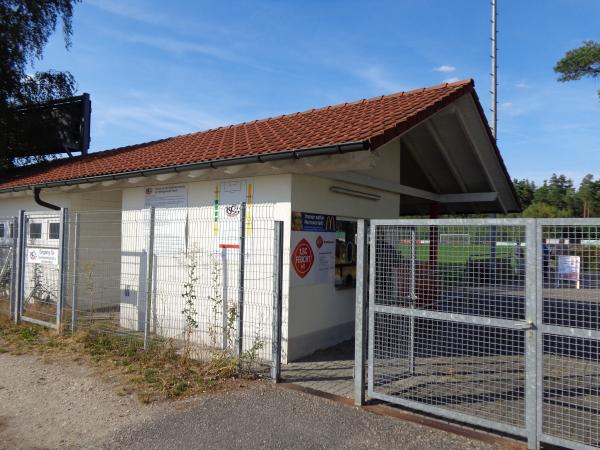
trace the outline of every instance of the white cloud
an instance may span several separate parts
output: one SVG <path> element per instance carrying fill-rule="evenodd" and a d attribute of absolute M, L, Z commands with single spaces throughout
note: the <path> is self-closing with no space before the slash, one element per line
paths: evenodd
<path fill-rule="evenodd" d="M 439 72 L 446 73 L 450 73 L 455 71 L 456 69 L 456 67 L 449 65 L 442 65 L 440 66 L 435 68 L 432 70 Z"/>
<path fill-rule="evenodd" d="M 516 83 L 515 86 L 516 87 L 520 89 L 523 89 L 531 87 L 524 81 L 520 81 Z"/>
<path fill-rule="evenodd" d="M 209 129 L 223 125 L 226 121 L 194 109 L 190 109 L 178 104 L 160 103 L 139 103 L 137 105 L 100 108 L 96 116 L 95 124 L 101 132 L 109 131 L 114 127 L 127 128 L 149 137 L 149 139 L 161 138 Z"/>
<path fill-rule="evenodd" d="M 385 70 L 377 66 L 370 66 L 363 70 L 355 72 L 356 75 L 368 82 L 383 93 L 388 93 L 397 92 L 402 90 L 402 86 L 388 75 Z"/>
<path fill-rule="evenodd" d="M 190 40 L 184 40 L 140 34 L 123 33 L 107 29 L 106 33 L 124 42 L 135 44 L 139 44 L 154 48 L 169 53 L 181 55 L 188 54 L 199 54 L 227 61 L 236 60 L 236 57 L 229 51 L 221 47 L 197 42 Z"/>
<path fill-rule="evenodd" d="M 443 80 L 444 83 L 453 83 L 459 81 L 459 78 L 457 77 L 453 77 Z"/>

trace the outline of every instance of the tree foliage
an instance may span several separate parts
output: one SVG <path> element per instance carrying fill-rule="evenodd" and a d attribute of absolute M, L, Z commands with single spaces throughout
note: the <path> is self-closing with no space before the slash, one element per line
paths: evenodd
<path fill-rule="evenodd" d="M 29 73 L 35 62 L 42 58 L 44 48 L 60 21 L 66 48 L 71 45 L 73 7 L 80 0 L 0 0 L 0 167 L 5 168 L 16 163 L 8 156 L 13 154 L 9 146 L 7 125 L 10 112 L 14 108 L 32 104 L 41 103 L 59 98 L 73 95 L 75 91 L 75 80 L 69 72 L 52 71 Z"/>
<path fill-rule="evenodd" d="M 541 186 L 536 186 L 534 182 L 526 179 L 517 179 L 513 180 L 516 192 L 523 208 L 522 217 L 539 217 L 543 218 L 554 217 L 600 217 L 600 180 L 595 180 L 593 175 L 589 174 L 584 177 L 576 190 L 573 181 L 564 175 L 553 174 L 549 179 L 544 181 Z"/>
<path fill-rule="evenodd" d="M 584 77 L 590 77 L 595 78 L 600 75 L 600 43 L 591 40 L 584 42 L 582 46 L 568 51 L 564 57 L 555 65 L 554 70 L 556 73 L 560 74 L 558 80 L 563 82 L 566 81 L 578 80 Z M 597 94 L 600 96 L 600 89 Z"/>

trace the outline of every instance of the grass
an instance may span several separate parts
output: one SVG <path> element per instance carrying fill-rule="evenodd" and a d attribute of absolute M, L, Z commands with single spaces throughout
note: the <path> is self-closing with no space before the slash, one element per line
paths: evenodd
<path fill-rule="evenodd" d="M 149 403 L 154 401 L 198 395 L 219 390 L 237 388 L 256 376 L 238 374 L 238 365 L 235 359 L 216 351 L 212 360 L 203 362 L 196 360 L 182 357 L 178 349 L 169 340 L 155 341 L 147 351 L 143 351 L 143 342 L 136 336 L 111 334 L 91 329 L 71 335 L 61 335 L 53 330 L 29 324 L 17 324 L 0 318 L 0 353 L 25 354 L 36 354 L 43 355 L 45 361 L 66 359 L 86 360 L 94 365 L 100 374 L 117 375 L 120 382 L 116 392 L 120 395 L 128 395 L 134 392 L 142 402 Z"/>
<path fill-rule="evenodd" d="M 439 264 L 452 265 L 458 264 L 463 265 L 467 263 L 469 257 L 486 258 L 490 258 L 490 246 L 485 244 L 440 244 L 438 247 L 438 260 Z M 428 261 L 430 248 L 429 244 L 417 244 L 416 251 L 417 260 L 422 261 Z M 497 259 L 506 256 L 511 256 L 514 251 L 514 247 L 497 246 L 496 251 Z M 400 244 L 399 248 L 401 253 L 404 258 L 410 258 L 410 244 Z"/>

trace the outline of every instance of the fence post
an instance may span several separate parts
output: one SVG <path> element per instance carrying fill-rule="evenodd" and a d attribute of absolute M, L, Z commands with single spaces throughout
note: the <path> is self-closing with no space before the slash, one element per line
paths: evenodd
<path fill-rule="evenodd" d="M 243 352 L 243 337 L 244 315 L 244 293 L 245 271 L 245 245 L 246 223 L 246 204 L 245 202 L 241 204 L 240 211 L 240 250 L 239 254 L 238 291 L 237 326 L 237 332 L 236 353 L 239 359 Z"/>
<path fill-rule="evenodd" d="M 537 429 L 541 418 L 541 402 L 538 409 L 538 391 L 543 392 L 543 375 L 540 369 L 543 356 L 543 349 L 541 343 L 539 327 L 542 316 L 538 314 L 543 304 L 541 297 L 542 291 L 538 289 L 540 282 L 539 271 L 542 266 L 541 235 L 538 231 L 538 225 L 536 219 L 530 219 L 525 222 L 526 232 L 526 279 L 525 294 L 526 300 L 525 319 L 530 326 L 525 332 L 525 407 L 526 411 L 525 415 L 528 449 L 540 449 L 540 443 L 538 434 L 541 429 Z"/>
<path fill-rule="evenodd" d="M 281 379 L 282 321 L 283 270 L 283 245 L 284 221 L 275 221 L 274 226 L 274 279 L 273 294 L 272 347 L 272 363 L 271 374 L 273 382 L 278 383 Z"/>
<path fill-rule="evenodd" d="M 223 327 L 222 336 L 222 346 L 223 350 L 226 350 L 228 346 L 229 334 L 228 307 L 228 263 L 227 259 L 228 255 L 228 250 L 226 246 L 221 247 L 222 271 L 222 329 Z"/>
<path fill-rule="evenodd" d="M 150 209 L 150 216 L 147 260 L 146 287 L 146 304 L 144 330 L 144 350 L 148 350 L 149 346 L 150 331 L 152 315 L 153 275 L 154 253 L 155 220 L 155 207 L 151 206 Z"/>
<path fill-rule="evenodd" d="M 76 312 L 77 308 L 78 292 L 79 264 L 79 246 L 80 224 L 80 213 L 75 213 L 74 226 L 73 247 L 72 292 L 71 319 L 71 331 L 74 332 L 76 328 L 77 315 Z"/>
<path fill-rule="evenodd" d="M 410 230 L 411 238 L 411 245 L 410 249 L 411 253 L 410 260 L 410 273 L 409 296 L 410 308 L 413 309 L 416 307 L 416 299 L 417 301 L 416 292 L 416 228 L 412 227 Z M 409 371 L 410 375 L 415 375 L 415 317 L 411 314 L 409 318 Z"/>
<path fill-rule="evenodd" d="M 57 307 L 56 318 L 56 328 L 58 332 L 62 332 L 62 323 L 65 300 L 67 290 L 66 287 L 66 277 L 68 265 L 68 223 L 69 213 L 68 208 L 62 208 L 61 211 L 60 227 L 59 250 L 60 263 L 59 268 L 59 287 Z"/>
<path fill-rule="evenodd" d="M 17 235 L 18 249 L 17 268 L 16 266 L 17 274 L 17 286 L 15 302 L 15 312 L 14 319 L 16 323 L 20 323 L 23 308 L 25 284 L 24 280 L 25 276 L 25 263 L 26 257 L 25 253 L 26 247 L 26 224 L 25 226 L 26 218 L 25 211 L 20 209 L 18 219 L 18 228 L 16 231 Z"/>
<path fill-rule="evenodd" d="M 19 272 L 18 265 L 19 261 L 18 256 L 18 242 L 19 244 L 18 235 L 18 217 L 13 217 L 12 223 L 9 227 L 9 231 L 12 225 L 12 246 L 12 253 L 10 287 L 10 319 L 14 320 L 16 315 L 17 303 L 18 270 Z"/>
<path fill-rule="evenodd" d="M 367 348 L 368 301 L 369 283 L 368 237 L 369 223 L 367 220 L 359 220 L 357 224 L 357 251 L 356 284 L 355 331 L 355 352 L 354 375 L 354 403 L 359 406 L 364 405 L 366 400 L 365 389 L 365 367 Z"/>

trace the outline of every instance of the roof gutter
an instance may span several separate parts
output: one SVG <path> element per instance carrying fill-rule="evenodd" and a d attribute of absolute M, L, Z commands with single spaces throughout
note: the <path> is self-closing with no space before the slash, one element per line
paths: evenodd
<path fill-rule="evenodd" d="M 169 173 L 176 173 L 194 170 L 209 169 L 215 169 L 223 167 L 255 163 L 265 163 L 275 161 L 306 158 L 306 157 L 343 154 L 368 150 L 372 147 L 368 140 L 343 143 L 329 146 L 292 150 L 274 153 L 233 158 L 226 158 L 203 162 L 140 170 L 111 174 L 79 178 L 68 180 L 20 186 L 10 188 L 0 189 L 0 193 L 17 192 L 33 189 L 50 188 L 123 179 L 140 176 L 144 177 Z"/>

